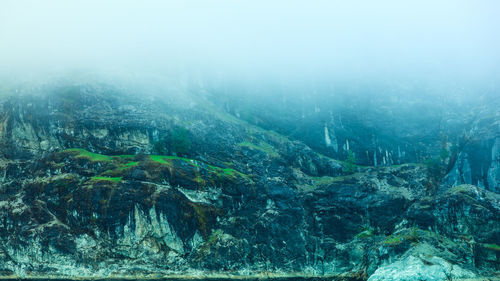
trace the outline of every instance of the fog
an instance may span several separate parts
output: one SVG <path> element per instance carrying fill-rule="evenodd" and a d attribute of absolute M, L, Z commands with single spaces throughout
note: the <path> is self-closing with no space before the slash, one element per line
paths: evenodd
<path fill-rule="evenodd" d="M 326 84 L 398 85 L 402 88 L 420 86 L 435 92 L 442 88 L 464 89 L 463 93 L 475 95 L 479 91 L 495 94 L 498 88 L 500 62 L 500 2 L 494 0 L 470 1 L 451 0 L 437 1 L 283 1 L 197 1 L 193 0 L 163 1 L 128 1 L 120 0 L 96 1 L 47 1 L 5 0 L 0 3 L 0 75 L 5 78 L 27 80 L 54 74 L 88 73 L 133 79 L 139 77 L 154 77 L 154 81 L 173 83 L 229 83 L 243 87 L 264 87 L 270 83 L 274 85 L 306 85 L 311 89 Z"/>

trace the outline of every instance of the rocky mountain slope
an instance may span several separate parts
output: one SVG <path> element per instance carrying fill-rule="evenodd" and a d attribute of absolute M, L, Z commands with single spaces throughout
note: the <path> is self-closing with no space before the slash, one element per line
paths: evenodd
<path fill-rule="evenodd" d="M 384 106 L 364 107 L 363 102 L 348 100 L 327 113 L 323 110 L 307 111 L 305 117 L 284 109 L 274 115 L 265 107 L 219 100 L 207 95 L 180 103 L 168 99 L 131 93 L 100 84 L 76 84 L 68 86 L 40 87 L 0 98 L 0 275 L 15 277 L 55 276 L 62 277 L 93 277 L 185 275 L 189 276 L 230 274 L 248 276 L 314 276 L 352 280 L 449 280 L 485 277 L 498 279 L 500 267 L 500 112 L 494 103 L 474 106 L 465 111 L 440 110 L 424 103 L 403 107 L 403 101 L 386 101 Z M 426 113 L 414 118 L 415 108 Z M 377 106 L 383 101 L 371 101 Z"/>

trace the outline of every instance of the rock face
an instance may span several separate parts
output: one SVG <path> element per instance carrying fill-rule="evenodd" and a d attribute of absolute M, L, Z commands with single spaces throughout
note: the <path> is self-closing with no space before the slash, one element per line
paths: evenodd
<path fill-rule="evenodd" d="M 299 273 L 305 276 L 342 276 L 351 280 L 445 280 L 497 275 L 500 269 L 499 120 L 498 109 L 481 108 L 472 123 L 468 118 L 447 121 L 442 129 L 449 133 L 444 146 L 425 161 L 421 158 L 439 148 L 441 141 L 429 136 L 428 143 L 421 139 L 418 147 L 428 147 L 405 157 L 405 150 L 417 148 L 411 143 L 386 150 L 391 144 L 405 143 L 405 139 L 398 134 L 382 146 L 373 147 L 375 154 L 365 153 L 360 147 L 371 147 L 371 138 L 356 135 L 355 119 L 343 116 L 342 127 L 349 138 L 333 133 L 341 130 L 319 121 L 317 134 L 328 140 L 326 156 L 307 144 L 311 141 L 306 133 L 290 138 L 228 113 L 207 100 L 181 105 L 169 103 L 161 99 L 145 98 L 119 93 L 112 88 L 98 85 L 35 89 L 44 95 L 28 94 L 6 98 L 0 106 L 0 274 L 8 276 L 66 276 L 99 277 L 177 274 L 193 275 L 223 273 L 245 275 L 268 274 L 282 275 Z M 334 158 L 352 150 L 356 153 L 355 163 Z M 424 135 L 433 131 L 411 131 L 410 125 L 396 129 L 409 133 Z M 380 131 L 371 130 L 380 141 L 390 128 Z M 451 125 L 468 124 L 466 134 Z"/>

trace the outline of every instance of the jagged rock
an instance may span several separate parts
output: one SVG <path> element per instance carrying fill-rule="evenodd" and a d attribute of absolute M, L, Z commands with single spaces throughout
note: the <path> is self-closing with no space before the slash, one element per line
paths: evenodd
<path fill-rule="evenodd" d="M 409 257 L 399 260 L 386 266 L 380 267 L 367 281 L 386 281 L 399 280 L 416 281 L 420 280 L 439 281 L 453 280 L 478 277 L 475 274 L 458 266 L 451 264 L 439 257 L 421 257 L 409 256 Z"/>
<path fill-rule="evenodd" d="M 408 155 L 388 145 L 403 144 L 406 137 L 434 134 L 434 129 L 418 133 L 405 126 L 397 135 L 402 139 L 382 140 L 374 147 L 372 136 L 356 135 L 346 140 L 345 134 L 359 132 L 368 125 L 365 119 L 358 128 L 344 128 L 355 121 L 344 114 L 342 125 L 337 124 L 327 131 L 340 144 L 352 147 L 358 156 L 367 148 L 373 149 L 355 163 L 342 162 L 321 154 L 306 144 L 309 137 L 292 139 L 204 105 L 179 107 L 162 100 L 121 95 L 108 87 L 81 85 L 68 88 L 44 89 L 51 93 L 47 97 L 26 95 L 5 99 L 0 114 L 0 250 L 0 273 L 25 277 L 40 275 L 98 277 L 176 274 L 198 275 L 210 272 L 228 272 L 234 274 L 286 274 L 298 272 L 315 276 L 344 276 L 353 280 L 390 280 L 415 279 L 442 280 L 487 275 L 499 270 L 500 200 L 497 193 L 498 139 L 496 127 L 486 120 L 474 123 L 475 133 L 465 145 L 455 145 L 441 161 L 438 173 L 424 163 L 393 164 L 422 159 L 416 154 Z M 157 155 L 162 141 L 178 126 L 185 128 L 190 138 L 191 149 L 173 156 Z M 435 136 L 420 144 L 410 143 L 410 147 L 423 149 L 423 154 L 436 150 Z M 359 166 L 375 156 L 379 165 Z M 451 121 L 445 123 L 462 125 L 465 121 Z M 320 122 L 323 139 L 325 122 Z M 450 134 L 458 130 L 449 127 Z M 383 124 L 371 124 L 377 128 Z"/>

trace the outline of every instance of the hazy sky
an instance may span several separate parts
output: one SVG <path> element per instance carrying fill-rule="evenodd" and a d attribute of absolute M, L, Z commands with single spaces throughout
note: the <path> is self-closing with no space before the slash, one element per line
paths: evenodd
<path fill-rule="evenodd" d="M 497 77 L 500 66 L 500 1 L 474 0 L 363 1 L 359 0 L 339 1 L 293 1 L 181 0 L 176 1 L 76 0 L 43 1 L 1 0 L 0 5 L 0 68 L 3 72 L 30 67 L 64 69 L 109 67 L 140 70 L 162 69 L 228 73 L 244 73 L 257 76 L 290 75 L 297 78 L 306 75 L 395 75 L 472 77 L 479 79 Z"/>

